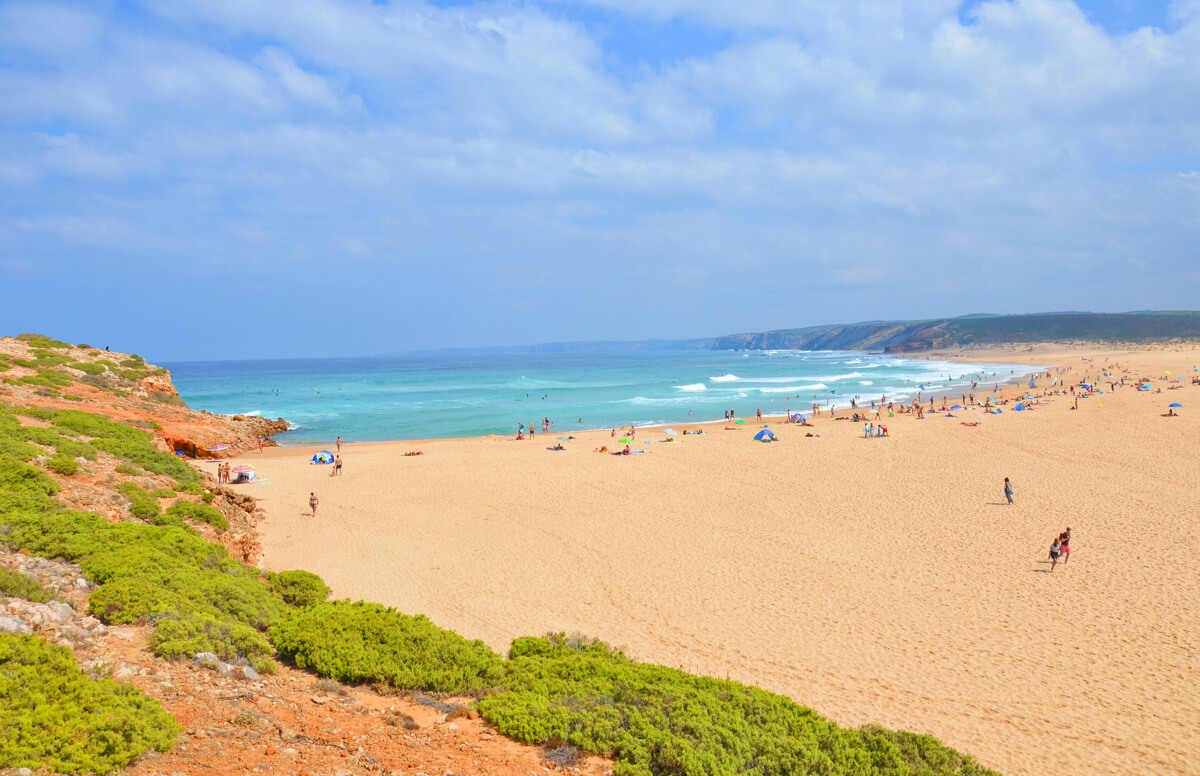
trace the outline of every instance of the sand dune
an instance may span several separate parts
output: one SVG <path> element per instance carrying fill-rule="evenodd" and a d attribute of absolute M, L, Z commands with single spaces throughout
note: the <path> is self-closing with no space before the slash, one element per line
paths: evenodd
<path fill-rule="evenodd" d="M 890 440 L 863 440 L 857 423 L 818 421 L 816 439 L 788 426 L 775 444 L 752 443 L 753 424 L 662 444 L 662 433 L 639 432 L 640 456 L 614 457 L 592 452 L 609 434 L 579 434 L 565 452 L 546 452 L 550 440 L 511 442 L 496 438 L 345 446 L 345 476 L 307 463 L 314 448 L 286 448 L 248 457 L 269 484 L 251 489 L 268 511 L 263 538 L 268 569 L 307 568 L 323 575 L 339 597 L 366 598 L 430 616 L 437 623 L 505 650 L 512 637 L 563 629 L 597 636 L 641 659 L 741 680 L 788 695 L 846 725 L 874 723 L 932 734 L 1006 774 L 1200 774 L 1200 615 L 1199 528 L 1200 386 L 1182 390 L 1140 395 L 1130 388 L 1084 400 L 1076 413 L 1062 396 L 1025 413 L 957 413 L 981 424 L 972 429 L 940 416 L 889 418 Z M 973 355 L 1064 364 L 1094 374 L 1105 356 L 1140 372 L 1190 374 L 1200 352 L 1167 350 L 1100 354 L 1096 360 L 1044 350 Z M 1072 560 L 1048 574 L 1047 550 L 1054 534 L 1073 528 Z M 1001 489 L 1005 475 L 1016 484 L 1016 506 L 1005 506 Z M 322 498 L 317 520 L 306 517 L 309 491 Z M 1184 403 L 1180 418 L 1160 418 L 1170 400 Z"/>

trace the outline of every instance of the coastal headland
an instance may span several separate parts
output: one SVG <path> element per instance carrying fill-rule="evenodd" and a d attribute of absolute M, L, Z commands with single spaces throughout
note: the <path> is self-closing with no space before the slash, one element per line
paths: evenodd
<path fill-rule="evenodd" d="M 846 725 L 872 723 L 929 733 L 1006 774 L 1186 774 L 1200 759 L 1200 673 L 1193 658 L 1200 639 L 1200 578 L 1189 566 L 1200 545 L 1195 463 L 1200 387 L 1190 383 L 1200 350 L 1189 346 L 1116 349 L 1038 345 L 937 352 L 936 357 L 1058 365 L 1058 386 L 1045 397 L 1043 380 L 1027 411 L 985 415 L 980 409 L 881 418 L 889 438 L 864 440 L 861 423 L 817 417 L 812 428 L 772 424 L 778 443 L 755 443 L 756 423 L 674 426 L 705 434 L 667 437 L 658 429 L 638 430 L 630 457 L 599 454 L 625 447 L 607 432 L 571 433 L 563 451 L 547 451 L 565 431 L 518 442 L 499 437 L 343 445 L 344 476 L 308 461 L 318 447 L 277 448 L 239 458 L 258 467 L 265 568 L 309 568 L 325 577 L 337 597 L 364 598 L 426 614 L 439 624 L 503 650 L 514 636 L 566 630 L 602 638 L 645 660 L 754 684 L 793 697 Z M 1046 550 L 1067 526 L 1073 530 L 1072 559 L 1051 572 Z M 1112 373 L 1078 404 L 1064 387 Z M 1015 483 L 1015 505 L 1005 505 L 1003 478 Z M 310 491 L 321 499 L 316 519 L 307 514 Z M 1150 391 L 1135 390 L 1142 376 L 1153 378 Z M 1178 400 L 1179 417 L 1161 417 Z"/>

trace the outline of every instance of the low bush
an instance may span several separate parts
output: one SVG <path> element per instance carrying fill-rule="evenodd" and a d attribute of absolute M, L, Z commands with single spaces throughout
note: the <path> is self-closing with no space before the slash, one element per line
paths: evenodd
<path fill-rule="evenodd" d="M 209 524 L 220 531 L 226 531 L 229 526 L 227 519 L 217 508 L 207 504 L 185 501 L 179 501 L 166 510 L 166 514 L 181 519 L 188 519 Z"/>
<path fill-rule="evenodd" d="M 34 578 L 21 573 L 0 567 L 0 595 L 17 598 L 21 598 L 36 603 L 46 603 L 57 599 L 55 595 Z"/>
<path fill-rule="evenodd" d="M 276 573 L 267 574 L 272 588 L 285 602 L 291 606 L 300 608 L 312 606 L 325 602 L 331 591 L 319 575 L 303 570 L 293 570 Z"/>
<path fill-rule="evenodd" d="M 127 425 L 112 421 L 95 414 L 77 410 L 58 410 L 46 408 L 22 408 L 20 413 L 49 421 L 61 432 L 91 438 L 90 446 L 103 450 L 129 463 L 153 473 L 167 475 L 180 482 L 200 482 L 200 474 L 175 456 L 163 452 L 154 447 L 151 435 Z"/>
<path fill-rule="evenodd" d="M 42 496 L 51 496 L 59 492 L 59 486 L 55 480 L 45 472 L 16 460 L 0 455 L 0 490 L 13 494 L 30 494 Z"/>
<path fill-rule="evenodd" d="M 344 682 L 385 682 L 395 687 L 461 694 L 479 691 L 495 686 L 503 673 L 503 660 L 480 641 L 471 641 L 434 625 L 423 615 L 411 616 L 381 605 L 363 602 L 337 601 L 291 611 L 270 627 L 269 634 L 279 652 L 298 666 Z"/>
<path fill-rule="evenodd" d="M 65 394 L 63 397 L 66 401 L 79 402 L 83 401 L 82 397 L 76 394 Z"/>
<path fill-rule="evenodd" d="M 199 496 L 204 493 L 203 487 L 197 482 L 187 482 L 185 483 L 176 483 L 173 487 L 176 492 L 182 493 L 186 493 L 190 495 Z"/>
<path fill-rule="evenodd" d="M 875 776 L 995 776 L 993 772 L 930 738 L 872 728 L 857 730 L 843 728 L 786 698 L 732 681 L 692 675 L 674 668 L 638 663 L 597 641 L 570 642 L 562 634 L 514 640 L 503 691 L 480 700 L 477 705 L 480 714 L 503 734 L 533 744 L 555 739 L 591 752 L 612 754 L 618 761 L 614 770 L 619 774 L 767 774 L 812 773 Z"/>
<path fill-rule="evenodd" d="M 157 500 L 148 492 L 135 482 L 128 481 L 117 484 L 117 490 L 130 499 L 130 514 L 135 518 L 146 521 L 152 521 L 163 512 Z"/>
<path fill-rule="evenodd" d="M 241 623 L 221 619 L 209 613 L 196 612 L 169 619 L 159 620 L 150 638 L 150 644 L 159 656 L 169 658 L 194 655 L 201 652 L 211 652 L 226 661 L 247 660 L 259 673 L 274 673 L 276 666 L 271 657 L 275 650 L 260 631 Z"/>
<path fill-rule="evenodd" d="M 149 495 L 154 498 L 159 499 L 174 498 L 176 494 L 175 490 L 172 488 L 159 488 L 149 491 Z"/>
<path fill-rule="evenodd" d="M 62 455 L 56 455 L 46 461 L 46 467 L 51 470 L 66 476 L 71 476 L 78 472 L 79 465 L 73 458 Z"/>
<path fill-rule="evenodd" d="M 27 343 L 32 348 L 53 348 L 57 349 L 70 348 L 70 344 L 50 338 L 44 335 L 29 333 L 24 333 L 15 338 Z"/>
<path fill-rule="evenodd" d="M 12 549 L 48 557 L 60 557 L 80 564 L 87 578 L 99 586 L 88 603 L 93 613 L 109 622 L 152 621 L 156 627 L 151 640 L 158 655 L 168 657 L 210 650 L 227 660 L 246 659 L 261 672 L 273 671 L 273 649 L 260 631 L 291 609 L 259 576 L 259 571 L 230 558 L 223 546 L 207 542 L 191 528 L 150 526 L 136 523 L 109 523 L 99 515 L 66 510 L 44 492 L 55 483 L 43 471 L 15 461 L 0 467 L 0 538 Z M 4 487 L 4 481 L 14 482 L 19 491 Z"/>
<path fill-rule="evenodd" d="M 70 368 L 84 373 L 90 375 L 99 375 L 105 373 L 107 370 L 105 366 L 99 363 L 87 362 L 76 362 L 69 365 Z"/>
<path fill-rule="evenodd" d="M 133 476 L 140 476 L 145 474 L 146 472 L 140 468 L 126 464 L 120 464 L 115 467 L 114 471 L 118 473 Z"/>
<path fill-rule="evenodd" d="M 108 679 L 93 680 L 80 670 L 70 649 L 50 644 L 36 636 L 0 634 L 0 731 L 0 760 L 5 766 L 66 773 L 109 773 L 129 765 L 146 750 L 168 751 L 182 727 L 156 701 L 142 695 L 135 687 Z"/>

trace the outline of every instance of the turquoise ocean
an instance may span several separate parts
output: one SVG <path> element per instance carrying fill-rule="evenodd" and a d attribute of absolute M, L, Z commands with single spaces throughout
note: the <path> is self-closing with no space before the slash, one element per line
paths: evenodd
<path fill-rule="evenodd" d="M 847 409 L 854 398 L 864 405 L 885 395 L 895 401 L 971 392 L 972 380 L 981 383 L 976 393 L 1026 377 L 1040 368 L 1006 364 L 950 362 L 861 353 L 820 351 L 678 351 L 523 355 L 424 355 L 353 358 L 167 363 L 179 393 L 194 410 L 285 418 L 293 429 L 275 438 L 282 444 L 328 443 L 340 435 L 344 441 L 375 441 L 515 434 L 519 424 L 536 424 L 539 434 L 543 417 L 553 421 L 556 435 L 587 429 L 721 420 L 728 409 L 743 417 L 800 411 L 807 416 L 815 403 Z"/>

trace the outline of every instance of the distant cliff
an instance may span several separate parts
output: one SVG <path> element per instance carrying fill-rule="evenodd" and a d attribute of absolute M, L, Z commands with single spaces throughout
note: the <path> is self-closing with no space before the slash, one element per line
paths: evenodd
<path fill-rule="evenodd" d="M 1177 340 L 1200 340 L 1200 311 L 1103 314 L 1089 313 L 1055 313 L 1005 316 L 987 315 L 905 322 L 884 322 L 812 327 L 717 337 L 712 346 L 713 350 L 834 350 L 879 351 L 891 353 L 917 352 L 969 345 L 994 345 L 1072 340 L 1095 342 L 1143 342 Z"/>

